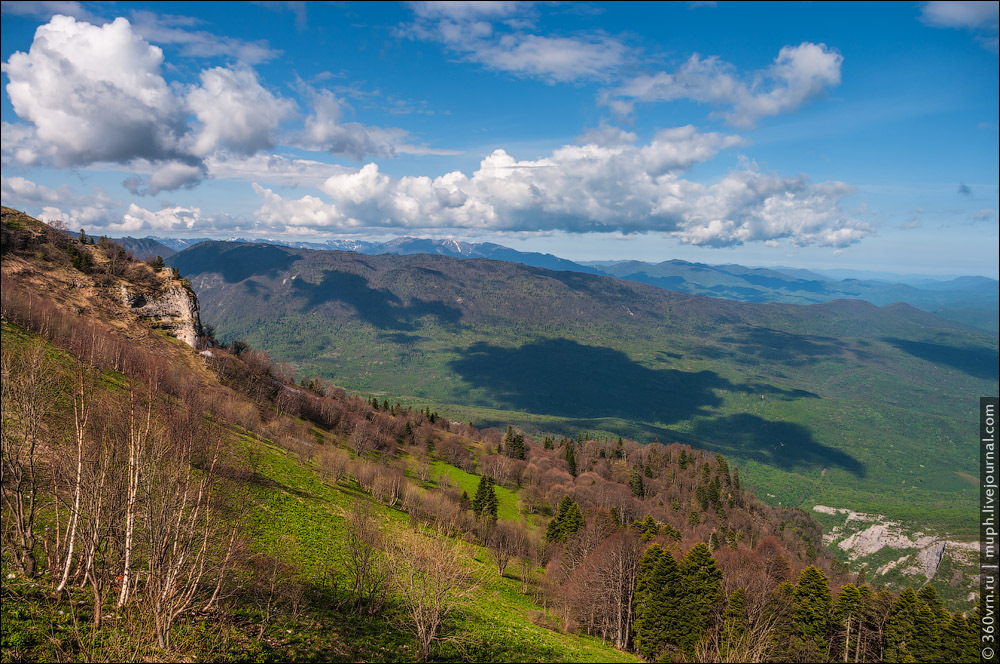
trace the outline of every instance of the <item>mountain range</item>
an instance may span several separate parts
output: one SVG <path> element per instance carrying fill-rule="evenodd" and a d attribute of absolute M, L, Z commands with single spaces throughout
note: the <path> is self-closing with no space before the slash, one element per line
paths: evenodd
<path fill-rule="evenodd" d="M 750 267 L 735 264 L 713 265 L 676 260 L 653 263 L 638 261 L 606 261 L 579 263 L 548 254 L 519 251 L 493 243 L 472 243 L 446 239 L 401 237 L 385 242 L 370 242 L 355 240 L 330 240 L 323 242 L 294 242 L 270 239 L 251 242 L 301 249 L 351 251 L 367 255 L 390 254 L 406 255 L 432 254 L 463 258 L 480 258 L 507 261 L 545 269 L 607 275 L 648 284 L 670 290 L 748 302 L 775 302 L 797 304 L 819 303 L 839 299 L 858 299 L 880 305 L 902 302 L 944 318 L 975 326 L 996 333 L 1000 332 L 1000 281 L 980 276 L 935 278 L 924 275 L 898 275 L 884 272 Z M 208 239 L 145 238 L 141 239 L 127 237 L 116 240 L 143 260 L 158 255 L 165 258 Z M 250 242 L 239 237 L 229 241 Z"/>
<path fill-rule="evenodd" d="M 963 442 L 976 416 L 977 401 L 968 396 L 997 391 L 997 341 L 989 334 L 900 303 L 879 307 L 856 299 L 810 305 L 748 303 L 689 294 L 607 276 L 541 269 L 510 262 L 434 255 L 376 255 L 227 242 L 205 242 L 168 258 L 199 294 L 203 318 L 222 339 L 244 339 L 304 375 L 317 375 L 373 396 L 438 406 L 454 418 L 485 426 L 512 422 L 538 434 L 623 433 L 641 440 L 679 440 L 741 460 L 749 478 L 777 503 L 810 506 L 818 503 L 971 528 L 976 491 L 966 479 L 976 473 L 978 453 Z M 935 459 L 921 467 L 914 459 Z"/>

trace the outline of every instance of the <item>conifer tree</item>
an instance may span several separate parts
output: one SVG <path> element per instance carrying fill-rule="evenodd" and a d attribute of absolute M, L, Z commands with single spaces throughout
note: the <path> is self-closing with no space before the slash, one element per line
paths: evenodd
<path fill-rule="evenodd" d="M 937 615 L 925 602 L 919 602 L 914 618 L 914 630 L 911 654 L 916 662 L 936 662 L 941 660 L 941 626 Z"/>
<path fill-rule="evenodd" d="M 567 463 L 570 474 L 575 478 L 577 475 L 577 468 L 575 456 L 574 445 L 571 440 L 566 443 L 565 459 Z"/>
<path fill-rule="evenodd" d="M 832 599 L 828 578 L 822 571 L 813 566 L 809 566 L 802 571 L 794 591 L 795 607 L 793 617 L 793 626 L 797 635 L 802 641 L 806 653 L 813 656 L 825 655 L 830 647 L 825 637 L 831 615 Z"/>
<path fill-rule="evenodd" d="M 649 540 L 659 532 L 660 528 L 653 517 L 647 514 L 645 518 L 632 524 L 636 530 L 643 534 L 645 540 Z"/>
<path fill-rule="evenodd" d="M 741 586 L 734 591 L 730 597 L 722 617 L 723 621 L 722 629 L 721 648 L 722 661 L 731 661 L 726 655 L 744 641 L 747 635 L 749 628 L 746 604 L 746 590 Z"/>
<path fill-rule="evenodd" d="M 644 659 L 651 660 L 656 658 L 662 646 L 662 626 L 659 620 L 661 605 L 658 601 L 659 580 L 655 578 L 658 564 L 664 555 L 669 555 L 658 545 L 653 545 L 647 549 L 640 560 L 634 602 L 635 620 L 633 626 L 635 648 Z"/>
<path fill-rule="evenodd" d="M 644 481 L 636 466 L 631 466 L 629 473 L 629 485 L 633 495 L 640 498 L 644 496 Z"/>
<path fill-rule="evenodd" d="M 651 660 L 661 657 L 668 659 L 669 651 L 678 649 L 685 637 L 686 624 L 683 620 L 685 608 L 683 597 L 684 589 L 679 568 L 673 555 L 656 545 L 649 548 L 641 561 L 635 598 L 635 642 L 637 651 L 645 658 Z"/>
<path fill-rule="evenodd" d="M 472 508 L 474 515 L 478 518 L 487 518 L 496 522 L 498 511 L 498 500 L 495 492 L 493 478 L 485 475 L 482 476 L 478 485 L 476 493 L 472 501 Z"/>
<path fill-rule="evenodd" d="M 859 627 L 865 602 L 865 598 L 861 591 L 854 584 L 847 584 L 842 587 L 832 610 L 832 618 L 843 635 L 841 645 L 841 652 L 845 652 L 849 656 L 853 653 L 852 646 L 856 646 L 859 636 Z"/>
<path fill-rule="evenodd" d="M 717 467 L 719 474 L 723 477 L 725 482 L 727 485 L 731 483 L 731 479 L 729 475 L 729 470 L 727 461 L 721 454 L 717 453 L 715 458 Z"/>
<path fill-rule="evenodd" d="M 561 541 L 564 541 L 577 532 L 583 527 L 584 523 L 583 515 L 578 504 L 574 501 L 570 505 L 563 523 L 561 527 Z"/>
<path fill-rule="evenodd" d="M 902 662 L 915 661 L 912 651 L 915 631 L 916 614 L 920 603 L 912 588 L 907 587 L 893 603 L 892 610 L 885 628 L 885 639 L 884 662 Z"/>
<path fill-rule="evenodd" d="M 681 584 L 683 593 L 682 606 L 683 610 L 677 621 L 680 634 L 677 644 L 689 659 L 693 657 L 695 648 L 711 625 L 710 621 L 723 598 L 722 587 L 722 575 L 707 545 L 699 542 L 684 557 L 680 565 Z"/>
<path fill-rule="evenodd" d="M 513 431 L 512 426 L 508 425 L 508 429 L 502 444 L 502 452 L 512 458 L 521 460 L 525 459 L 526 451 L 523 433 Z"/>
<path fill-rule="evenodd" d="M 934 587 L 928 584 L 919 590 L 916 596 L 933 612 L 936 617 L 942 631 L 950 621 L 951 616 L 945 608 Z"/>
<path fill-rule="evenodd" d="M 563 497 L 557 509 L 557 514 L 548 524 L 544 537 L 549 542 L 555 542 L 564 541 L 582 527 L 584 522 L 583 516 L 578 505 L 568 495 Z"/>

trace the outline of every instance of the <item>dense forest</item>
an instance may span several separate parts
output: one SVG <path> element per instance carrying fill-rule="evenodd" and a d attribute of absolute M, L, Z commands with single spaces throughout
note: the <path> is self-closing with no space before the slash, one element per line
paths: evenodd
<path fill-rule="evenodd" d="M 807 513 L 758 502 L 727 458 L 686 445 L 600 436 L 535 439 L 514 427 L 478 429 L 432 412 L 348 392 L 323 380 L 304 378 L 238 339 L 225 346 L 203 333 L 194 350 L 126 309 L 118 294 L 123 287 L 154 293 L 176 275 L 159 260 L 139 261 L 110 241 L 76 237 L 5 208 L 3 212 L 2 367 L 2 656 L 5 661 L 182 659 L 287 661 L 568 660 L 727 661 L 978 661 L 979 615 L 947 612 L 930 585 L 897 593 L 869 585 L 834 560 L 823 544 L 820 527 Z"/>

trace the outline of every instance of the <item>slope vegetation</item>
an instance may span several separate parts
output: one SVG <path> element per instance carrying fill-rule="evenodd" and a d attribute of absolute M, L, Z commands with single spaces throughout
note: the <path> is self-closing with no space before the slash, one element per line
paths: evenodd
<path fill-rule="evenodd" d="M 685 442 L 743 460 L 750 480 L 770 499 L 781 504 L 842 506 L 972 531 L 975 493 L 964 477 L 975 472 L 976 454 L 966 435 L 975 422 L 976 396 L 997 390 L 997 343 L 989 336 L 900 304 L 880 308 L 855 299 L 807 306 L 743 303 L 690 295 L 608 277 L 545 270 L 505 262 L 426 255 L 379 256 L 232 243 L 203 243 L 169 259 L 200 293 L 204 317 L 224 339 L 242 338 L 291 364 L 300 375 L 318 375 L 355 390 L 443 407 L 455 418 L 489 426 L 516 423 L 536 433 L 574 436 L 586 432 Z"/>

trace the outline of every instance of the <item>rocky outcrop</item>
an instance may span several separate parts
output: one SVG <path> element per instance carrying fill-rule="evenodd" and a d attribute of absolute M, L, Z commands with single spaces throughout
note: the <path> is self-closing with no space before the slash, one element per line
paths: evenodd
<path fill-rule="evenodd" d="M 120 299 L 133 313 L 150 320 L 154 327 L 164 330 L 194 348 L 201 329 L 198 300 L 194 293 L 184 284 L 177 280 L 171 280 L 159 293 L 144 293 L 124 285 L 120 285 Z"/>
<path fill-rule="evenodd" d="M 843 523 L 832 527 L 824 533 L 824 542 L 829 546 L 837 546 L 847 554 L 848 559 L 854 563 L 868 565 L 868 558 L 886 550 L 898 552 L 902 555 L 877 567 L 875 574 L 877 578 L 894 571 L 906 576 L 922 576 L 928 581 L 934 578 L 946 557 L 950 559 L 954 569 L 971 570 L 978 560 L 978 542 L 950 540 L 945 534 L 933 535 L 917 531 L 898 522 L 889 520 L 884 515 L 859 512 L 848 509 L 817 505 L 812 509 L 819 513 L 844 518 Z M 960 572 L 960 577 L 967 576 L 967 572 Z"/>

